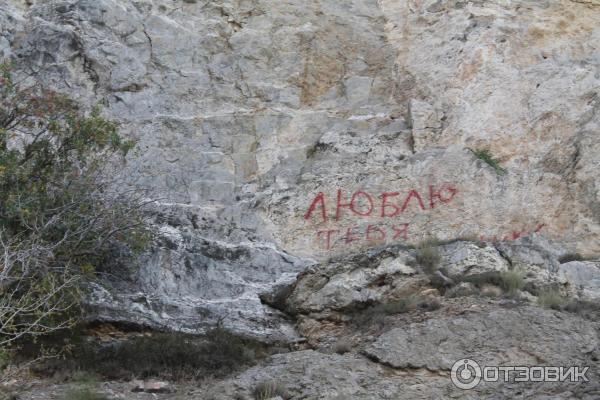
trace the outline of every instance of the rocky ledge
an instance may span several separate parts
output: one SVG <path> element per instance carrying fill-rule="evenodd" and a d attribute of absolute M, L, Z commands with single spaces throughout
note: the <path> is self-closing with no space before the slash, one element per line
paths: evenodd
<path fill-rule="evenodd" d="M 308 268 L 292 282 L 281 286 L 262 300 L 293 324 L 298 339 L 252 367 L 225 378 L 205 380 L 194 384 L 174 383 L 161 393 L 130 392 L 137 383 L 103 382 L 98 389 L 115 398 L 140 399 L 258 399 L 257 390 L 267 387 L 284 399 L 391 399 L 478 398 L 511 399 L 517 398 L 594 399 L 599 397 L 600 333 L 598 293 L 600 262 L 591 260 L 574 260 L 575 255 L 562 252 L 540 237 L 531 237 L 509 244 L 461 240 L 444 243 L 431 242 L 418 248 L 392 246 L 330 260 Z M 513 381 L 483 382 L 467 392 L 453 385 L 451 371 L 454 363 L 467 357 L 482 366 L 508 366 L 589 367 L 585 374 L 587 382 L 518 382 Z M 18 397 L 24 399 L 60 398 L 73 384 L 46 384 L 34 385 Z"/>

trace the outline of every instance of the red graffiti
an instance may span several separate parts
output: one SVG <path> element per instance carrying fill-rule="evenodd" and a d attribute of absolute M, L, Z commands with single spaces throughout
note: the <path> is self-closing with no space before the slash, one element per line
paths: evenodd
<path fill-rule="evenodd" d="M 546 225 L 545 223 L 542 223 L 537 225 L 535 230 L 533 231 L 536 233 L 540 232 Z"/>
<path fill-rule="evenodd" d="M 385 242 L 388 237 L 395 241 L 407 241 L 409 232 L 409 223 L 403 223 L 390 226 L 383 226 L 369 225 L 365 228 L 353 226 L 341 231 L 337 229 L 325 230 L 318 231 L 316 236 L 319 243 L 319 247 L 325 249 L 329 250 L 337 245 L 349 245 L 358 242 L 367 242 L 372 244 L 374 242 Z"/>
<path fill-rule="evenodd" d="M 311 215 L 315 210 L 318 204 L 321 208 L 321 213 L 323 221 L 327 221 L 327 216 L 325 202 L 324 198 L 324 194 L 323 192 L 319 192 L 316 196 L 312 203 L 310 205 L 308 210 L 304 216 L 305 219 L 309 219 Z"/>
<path fill-rule="evenodd" d="M 346 229 L 345 242 L 347 244 L 360 240 L 360 238 L 356 236 L 356 232 L 354 231 L 355 227 L 351 227 Z"/>
<path fill-rule="evenodd" d="M 435 208 L 435 199 L 437 199 L 441 202 L 445 204 L 450 202 L 455 196 L 458 192 L 456 188 L 448 184 L 443 184 L 440 190 L 435 190 L 434 186 L 430 185 L 429 188 L 429 192 L 430 208 L 433 209 Z M 445 198 L 441 195 L 445 192 L 444 191 L 448 192 L 449 196 Z"/>
<path fill-rule="evenodd" d="M 540 223 L 536 225 L 535 229 L 531 230 L 525 229 L 518 230 L 514 230 L 509 233 L 499 237 L 498 235 L 490 236 L 480 235 L 480 240 L 485 241 L 495 242 L 502 241 L 513 241 L 529 235 L 533 233 L 537 233 L 541 231 L 546 225 L 545 223 Z"/>
<path fill-rule="evenodd" d="M 386 233 L 385 230 L 373 225 L 368 225 L 366 231 L 366 240 L 369 241 L 384 241 L 386 237 Z M 378 236 L 373 236 L 374 232 L 380 236 L 376 237 Z"/>
<path fill-rule="evenodd" d="M 336 217 L 336 221 L 339 221 L 340 217 L 340 212 L 343 207 L 348 207 L 355 215 L 366 216 L 370 216 L 373 209 L 373 200 L 371 196 L 367 193 L 362 191 L 358 191 L 353 194 L 349 203 L 344 204 L 341 202 L 342 196 L 342 191 L 343 190 L 339 189 L 337 195 Z M 366 198 L 369 203 L 369 209 L 361 211 L 356 209 L 356 201 L 358 197 L 362 197 Z"/>
<path fill-rule="evenodd" d="M 343 189 L 338 189 L 334 206 L 323 192 L 319 192 L 313 199 L 304 215 L 304 219 L 308 220 L 315 217 L 318 222 L 328 222 L 328 214 L 327 207 L 335 206 L 335 221 L 340 221 L 343 215 L 347 216 L 370 217 L 376 208 L 380 217 L 385 218 L 391 218 L 399 216 L 409 210 L 420 212 L 434 209 L 436 205 L 450 203 L 458 193 L 458 189 L 451 184 L 446 183 L 437 188 L 431 184 L 428 188 L 428 209 L 425 204 L 423 195 L 416 189 L 409 189 L 404 195 L 400 192 L 382 192 L 378 197 L 361 190 L 353 192 L 351 196 L 345 195 Z M 343 209 L 347 209 L 345 215 Z"/>
<path fill-rule="evenodd" d="M 322 234 L 325 233 L 326 235 L 325 243 L 325 247 L 326 249 L 330 249 L 331 247 L 331 236 L 334 232 L 335 233 L 339 232 L 339 230 L 327 230 L 323 231 L 318 231 L 317 234 L 317 238 L 320 239 Z"/>
<path fill-rule="evenodd" d="M 406 199 L 403 204 L 400 213 L 404 212 L 408 206 L 411 199 L 414 197 L 418 200 L 421 210 L 425 210 L 422 199 L 418 192 L 414 189 L 409 192 L 409 193 Z"/>
<path fill-rule="evenodd" d="M 394 232 L 393 240 L 395 240 L 401 237 L 405 240 L 409 239 L 408 238 L 408 229 L 409 225 L 408 223 L 404 223 L 403 225 L 402 223 L 402 228 L 398 228 L 395 224 L 391 227 Z"/>
<path fill-rule="evenodd" d="M 385 192 L 381 194 L 382 203 L 381 206 L 381 217 L 393 217 L 399 214 L 400 214 L 401 211 L 399 207 L 393 204 L 389 204 L 387 201 L 388 197 L 394 197 L 399 195 L 401 193 L 397 192 Z M 387 215 L 385 211 L 387 207 L 392 207 L 395 211 L 391 214 Z"/>
<path fill-rule="evenodd" d="M 424 192 L 413 188 L 403 191 L 388 191 L 375 195 L 363 190 L 349 192 L 339 188 L 335 196 L 328 196 L 323 192 L 317 193 L 303 216 L 305 220 L 310 220 L 323 225 L 328 222 L 331 215 L 335 215 L 334 221 L 338 222 L 345 218 L 383 218 L 389 221 L 386 225 L 378 224 L 370 224 L 365 227 L 344 225 L 338 228 L 317 230 L 316 237 L 319 247 L 329 250 L 337 246 L 360 246 L 362 242 L 366 244 L 408 241 L 410 224 L 389 219 L 398 218 L 406 213 L 410 214 L 421 213 L 452 202 L 460 191 L 449 182 L 436 186 L 430 184 Z M 515 229 L 504 235 L 490 237 L 480 236 L 481 241 L 512 241 L 542 230 L 547 224 L 539 223 L 532 229 Z"/>

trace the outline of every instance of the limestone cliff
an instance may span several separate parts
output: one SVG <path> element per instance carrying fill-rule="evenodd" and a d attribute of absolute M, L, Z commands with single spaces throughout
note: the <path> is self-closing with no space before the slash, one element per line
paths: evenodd
<path fill-rule="evenodd" d="M 0 57 L 14 59 L 20 71 L 35 73 L 42 81 L 88 106 L 101 101 L 106 115 L 120 122 L 123 133 L 139 142 L 122 173 L 131 184 L 153 189 L 160 239 L 143 259 L 139 271 L 116 286 L 99 284 L 90 300 L 90 319 L 125 322 L 197 333 L 221 320 L 231 331 L 269 341 L 299 342 L 314 321 L 344 319 L 343 313 L 403 293 L 426 290 L 428 278 L 409 265 L 415 254 L 408 247 L 433 236 L 446 243 L 442 250 L 448 280 L 474 273 L 472 268 L 498 272 L 519 264 L 529 273 L 530 297 L 549 284 L 558 284 L 564 292 L 594 302 L 600 298 L 600 229 L 600 140 L 600 3 L 596 0 L 316 0 L 68 0 L 36 1 L 0 0 Z M 340 356 L 324 362 L 321 356 L 305 352 L 302 363 L 331 362 L 343 369 L 353 361 Z M 493 324 L 529 317 L 538 311 L 524 310 L 495 315 Z M 407 389 L 391 385 L 388 392 L 372 397 L 358 389 L 342 398 L 394 398 L 393 392 Z M 385 263 L 361 264 L 360 256 L 393 249 Z M 363 346 L 368 357 L 382 359 L 383 338 Z M 592 260 L 560 263 L 560 258 L 572 252 Z M 412 328 L 419 335 L 439 327 L 426 325 Z M 447 244 L 456 239 L 486 242 L 479 247 L 473 243 Z M 397 344 L 397 358 L 404 358 L 405 348 Z M 433 359 L 433 371 L 445 362 Z M 582 322 L 582 332 L 596 330 Z M 299 328 L 290 315 L 302 320 Z"/>

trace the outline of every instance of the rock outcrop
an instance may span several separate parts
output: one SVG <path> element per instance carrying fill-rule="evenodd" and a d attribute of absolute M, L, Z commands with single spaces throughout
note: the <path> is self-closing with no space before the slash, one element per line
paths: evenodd
<path fill-rule="evenodd" d="M 130 297 L 141 291 L 152 298 L 170 292 L 157 308 L 175 308 L 169 313 L 154 312 L 153 323 L 196 326 L 170 317 L 180 312 L 183 319 L 193 318 L 189 306 L 209 302 L 250 302 L 236 319 L 249 321 L 268 312 L 257 301 L 260 291 L 317 260 L 382 245 L 415 244 L 432 234 L 442 239 L 473 237 L 486 240 L 513 240 L 536 233 L 560 240 L 568 250 L 590 256 L 600 252 L 600 201 L 596 182 L 599 148 L 594 136 L 600 125 L 597 70 L 599 11 L 594 2 L 419 1 L 353 0 L 348 2 L 240 1 L 149 1 L 79 0 L 40 2 L 1 1 L 0 55 L 16 60 L 18 67 L 85 104 L 104 103 L 106 115 L 119 120 L 123 132 L 139 141 L 124 173 L 130 184 L 153 188 L 163 220 L 164 242 L 157 245 Z M 237 276 L 221 289 L 190 291 L 189 287 L 214 278 L 205 270 L 211 257 L 202 255 L 203 240 L 228 249 L 249 241 L 248 271 L 269 269 L 274 264 L 259 249 L 272 248 L 273 257 L 298 258 L 293 267 L 273 267 L 271 278 L 257 282 L 243 274 L 235 257 L 218 265 L 219 274 Z M 484 148 L 501 163 L 501 169 L 476 156 Z M 222 307 L 209 307 L 210 320 L 226 317 Z M 186 236 L 176 249 L 167 244 Z M 155 281 L 158 276 L 169 276 L 168 283 Z"/>
<path fill-rule="evenodd" d="M 468 393 L 453 387 L 448 374 L 454 360 L 470 355 L 482 362 L 599 365 L 597 306 L 600 299 L 600 189 L 597 178 L 600 165 L 600 3 L 596 0 L 483 1 L 443 0 L 282 0 L 0 0 L 0 59 L 12 59 L 19 75 L 31 74 L 46 85 L 69 95 L 86 108 L 101 102 L 106 116 L 119 121 L 122 133 L 138 142 L 121 174 L 127 184 L 152 189 L 158 238 L 133 271 L 95 284 L 88 300 L 88 320 L 118 322 L 198 334 L 219 323 L 235 333 L 272 343 L 293 344 L 294 351 L 272 356 L 264 363 L 216 385 L 217 391 L 190 392 L 190 398 L 248 398 L 255 385 L 276 376 L 296 399 L 515 398 L 512 383 L 487 386 Z M 523 398 L 598 398 L 597 386 L 529 384 L 518 387 Z M 418 258 L 424 242 L 434 243 L 435 268 L 425 268 Z M 331 354 L 331 345 L 342 338 L 353 344 L 346 354 Z M 502 279 L 513 272 L 512 288 Z"/>
<path fill-rule="evenodd" d="M 304 398 L 330 400 L 337 399 L 400 399 L 463 398 L 470 399 L 489 398 L 500 399 L 521 398 L 592 399 L 600 393 L 597 371 L 588 374 L 590 381 L 587 385 L 566 383 L 547 383 L 483 382 L 473 391 L 461 390 L 452 385 L 449 375 L 452 364 L 467 354 L 482 365 L 597 365 L 599 337 L 596 323 L 536 308 L 490 310 L 489 305 L 478 305 L 452 317 L 434 316 L 424 322 L 397 327 L 386 332 L 360 354 L 353 353 L 339 354 L 309 350 L 273 356 L 263 365 L 251 369 L 216 387 L 213 399 L 245 398 L 261 382 L 275 379 L 294 398 Z"/>

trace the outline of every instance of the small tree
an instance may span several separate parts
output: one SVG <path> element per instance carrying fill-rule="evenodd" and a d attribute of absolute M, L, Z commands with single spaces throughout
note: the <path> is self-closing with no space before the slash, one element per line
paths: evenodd
<path fill-rule="evenodd" d="M 21 338 L 46 334 L 72 325 L 78 318 L 83 284 L 105 265 L 118 259 L 132 255 L 147 245 L 150 233 L 146 217 L 147 196 L 145 192 L 118 184 L 115 172 L 125 161 L 125 156 L 135 143 L 121 139 L 117 124 L 102 117 L 98 107 L 86 114 L 66 97 L 47 89 L 30 77 L 21 82 L 15 82 L 9 64 L 0 64 L 0 351 Z"/>

